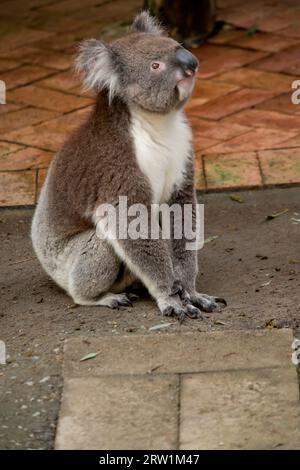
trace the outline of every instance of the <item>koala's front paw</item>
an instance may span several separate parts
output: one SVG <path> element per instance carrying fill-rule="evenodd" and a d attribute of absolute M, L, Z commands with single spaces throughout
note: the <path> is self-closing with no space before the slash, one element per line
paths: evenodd
<path fill-rule="evenodd" d="M 164 316 L 176 316 L 181 323 L 185 319 L 186 313 L 179 296 L 177 295 L 173 295 L 171 296 L 162 297 L 157 301 L 160 312 Z"/>
<path fill-rule="evenodd" d="M 172 295 L 168 296 L 158 299 L 158 306 L 162 315 L 167 316 L 176 316 L 181 323 L 186 317 L 193 318 L 201 318 L 201 311 L 196 307 L 190 304 L 184 304 L 181 299 L 179 295 Z"/>
<path fill-rule="evenodd" d="M 221 303 L 223 306 L 227 306 L 227 304 L 226 300 L 222 298 L 199 293 L 195 293 L 191 295 L 190 296 L 190 300 L 191 304 L 198 308 L 202 311 L 207 312 L 211 312 L 215 310 L 220 310 L 221 308 Z"/>

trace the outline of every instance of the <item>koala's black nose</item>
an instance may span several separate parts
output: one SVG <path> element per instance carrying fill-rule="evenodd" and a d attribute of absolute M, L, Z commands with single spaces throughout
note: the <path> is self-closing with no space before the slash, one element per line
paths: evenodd
<path fill-rule="evenodd" d="M 195 72 L 198 66 L 198 61 L 195 56 L 185 49 L 181 48 L 177 50 L 175 55 L 177 60 L 179 63 L 183 68 L 185 72 L 190 71 Z"/>

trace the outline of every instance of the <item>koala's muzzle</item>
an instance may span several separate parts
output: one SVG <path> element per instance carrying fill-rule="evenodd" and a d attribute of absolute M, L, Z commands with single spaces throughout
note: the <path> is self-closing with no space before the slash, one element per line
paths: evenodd
<path fill-rule="evenodd" d="M 181 48 L 176 51 L 176 52 L 175 56 L 178 63 L 184 71 L 186 75 L 192 75 L 195 73 L 198 66 L 198 61 L 195 56 L 185 49 Z"/>

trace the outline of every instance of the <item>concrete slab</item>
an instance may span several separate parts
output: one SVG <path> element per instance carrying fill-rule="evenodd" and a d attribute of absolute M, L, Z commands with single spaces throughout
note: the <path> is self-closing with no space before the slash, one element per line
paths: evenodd
<path fill-rule="evenodd" d="M 178 376 L 148 376 L 134 377 L 96 377 L 67 379 L 65 382 L 59 421 L 56 438 L 56 449 L 83 449 L 87 450 L 96 449 L 175 449 L 177 445 L 178 433 Z"/>
<path fill-rule="evenodd" d="M 270 367 L 291 367 L 291 346 L 293 339 L 292 330 L 288 329 L 276 330 L 229 332 L 170 334 L 127 336 L 102 336 L 97 338 L 85 337 L 72 338 L 66 341 L 65 346 L 64 375 L 68 377 L 84 376 L 88 377 L 92 376 L 121 374 L 145 374 L 151 371 L 155 373 L 186 373 L 219 370 L 244 369 Z M 99 352 L 97 356 L 91 360 L 80 362 L 80 358 L 92 352 Z"/>
<path fill-rule="evenodd" d="M 69 339 L 65 345 L 64 372 L 64 389 L 56 439 L 56 449 L 216 449 L 220 448 L 237 449 L 297 448 L 300 444 L 300 411 L 298 386 L 296 370 L 291 361 L 292 330 L 201 333 L 103 337 L 93 338 L 82 337 Z M 79 360 L 91 352 L 98 352 L 97 356 L 85 361 Z"/>
<path fill-rule="evenodd" d="M 180 449 L 300 449 L 300 416 L 299 395 L 296 372 L 294 368 L 290 367 L 286 369 L 265 369 L 246 371 L 237 371 L 188 375 L 182 377 L 181 385 Z"/>

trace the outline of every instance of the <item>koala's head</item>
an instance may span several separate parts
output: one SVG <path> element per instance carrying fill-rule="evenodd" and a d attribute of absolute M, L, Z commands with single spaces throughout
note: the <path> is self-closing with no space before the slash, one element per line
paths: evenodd
<path fill-rule="evenodd" d="M 192 54 L 171 38 L 167 37 L 155 18 L 151 17 L 147 12 L 143 12 L 135 18 L 129 34 L 108 44 L 95 39 L 84 41 L 80 47 L 80 51 L 77 61 L 77 68 L 84 73 L 86 88 L 94 88 L 97 92 L 106 88 L 110 102 L 117 96 L 126 102 L 128 106 L 138 106 L 151 112 L 166 113 L 183 105 L 191 94 L 194 84 L 198 61 Z"/>

